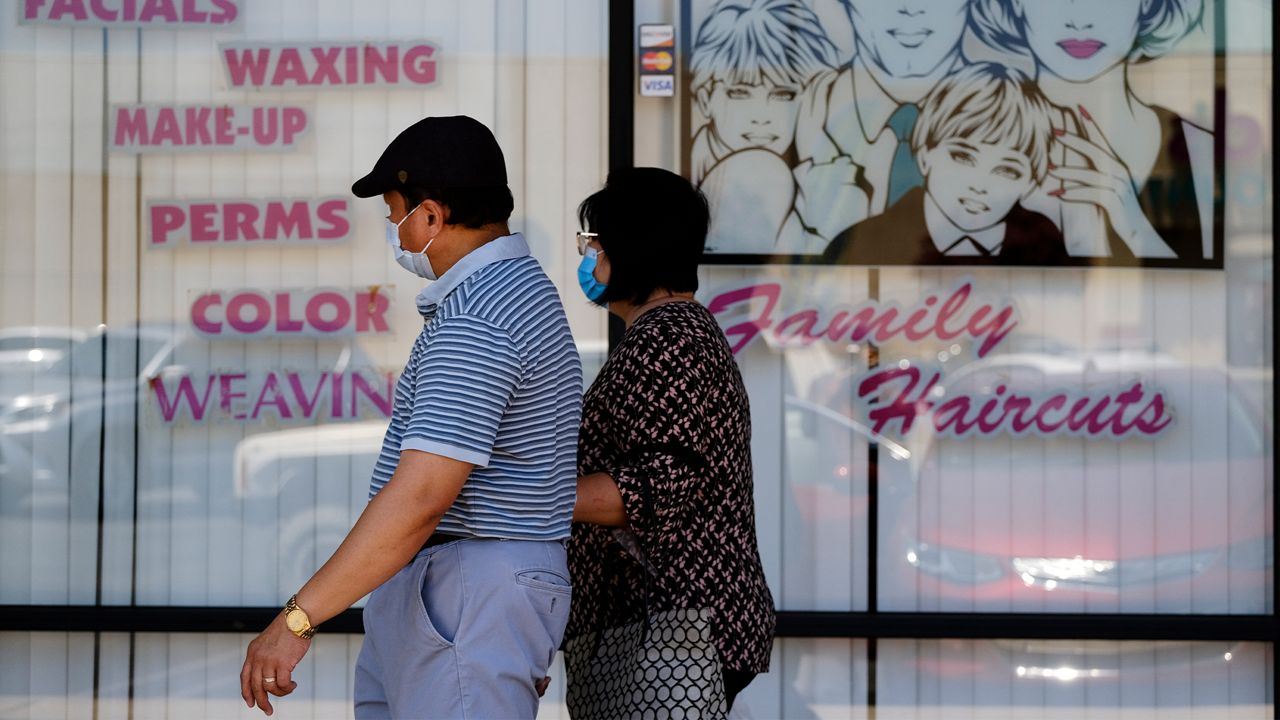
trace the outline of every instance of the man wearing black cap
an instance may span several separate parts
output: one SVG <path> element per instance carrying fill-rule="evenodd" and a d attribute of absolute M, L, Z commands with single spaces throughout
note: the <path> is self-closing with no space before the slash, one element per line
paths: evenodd
<path fill-rule="evenodd" d="M 576 440 L 581 392 L 580 362 L 558 294 L 519 234 L 511 234 L 506 224 L 513 208 L 502 152 L 487 127 L 468 117 L 426 118 L 402 132 L 351 190 L 359 197 L 381 196 L 389 208 L 387 240 L 399 265 L 430 282 L 416 300 L 425 322 L 396 388 L 394 410 L 371 483 L 370 502 L 340 548 L 249 647 L 241 675 L 243 698 L 271 715 L 268 694 L 284 697 L 297 687 L 290 674 L 307 651 L 314 628 L 372 591 L 364 611 L 365 639 L 355 672 L 355 717 L 533 718 L 537 711 L 537 689 L 563 637 L 571 593 L 563 542 L 569 535 L 576 488 Z"/>

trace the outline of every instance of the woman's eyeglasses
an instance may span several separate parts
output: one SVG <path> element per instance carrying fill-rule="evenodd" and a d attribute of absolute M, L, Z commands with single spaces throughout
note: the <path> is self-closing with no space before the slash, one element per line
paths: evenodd
<path fill-rule="evenodd" d="M 577 248 L 580 256 L 584 256 L 590 243 L 598 239 L 598 233 L 579 231 L 576 235 Z"/>

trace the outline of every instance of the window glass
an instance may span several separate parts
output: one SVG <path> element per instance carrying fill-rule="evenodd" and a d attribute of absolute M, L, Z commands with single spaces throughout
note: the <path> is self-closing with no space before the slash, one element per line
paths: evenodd
<path fill-rule="evenodd" d="M 1266 4 L 1162 0 L 1140 18 L 1137 3 L 1079 3 L 1015 12 L 1007 0 L 957 0 L 909 10 L 892 3 L 780 0 L 741 14 L 727 3 L 693 0 L 685 4 L 690 69 L 678 163 L 709 198 L 713 217 L 700 296 L 725 328 L 751 394 L 758 516 L 763 559 L 781 609 L 859 611 L 873 606 L 886 611 L 1258 613 L 1271 612 L 1273 419 L 1271 175 L 1270 36 L 1258 28 L 1271 12 Z"/>
<path fill-rule="evenodd" d="M 391 389 L 423 324 L 414 299 L 425 283 L 397 266 L 385 241 L 386 206 L 378 199 L 357 200 L 349 191 L 399 131 L 427 115 L 470 114 L 491 127 L 503 148 L 516 208 L 511 221 L 560 291 L 590 379 L 604 359 L 606 314 L 581 299 L 576 285 L 575 204 L 602 184 L 606 147 L 605 101 L 606 7 L 578 0 L 549 9 L 470 2 L 272 3 L 196 0 L 169 17 L 163 3 L 125 12 L 83 4 L 26 4 L 0 22 L 5 67 L 0 88 L 0 174 L 0 503 L 0 604 L 276 605 L 292 594 L 335 548 L 366 503 L 372 465 L 390 414 Z"/>

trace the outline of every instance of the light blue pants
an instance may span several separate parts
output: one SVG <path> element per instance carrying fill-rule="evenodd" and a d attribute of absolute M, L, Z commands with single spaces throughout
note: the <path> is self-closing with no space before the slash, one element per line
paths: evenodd
<path fill-rule="evenodd" d="M 355 717 L 362 720 L 376 718 L 534 718 L 539 707 L 535 684 L 544 677 L 561 642 L 568 618 L 571 591 L 563 543 L 469 538 L 420 551 L 414 561 L 372 593 L 364 611 L 365 638 L 355 671 Z"/>

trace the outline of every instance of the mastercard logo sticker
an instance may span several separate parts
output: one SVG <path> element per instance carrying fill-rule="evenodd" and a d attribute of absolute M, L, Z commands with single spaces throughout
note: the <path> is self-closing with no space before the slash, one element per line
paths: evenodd
<path fill-rule="evenodd" d="M 642 68 L 647 71 L 657 71 L 662 72 L 670 70 L 674 64 L 674 60 L 672 54 L 666 51 L 657 51 L 655 52 L 646 52 L 642 54 L 641 61 Z"/>

